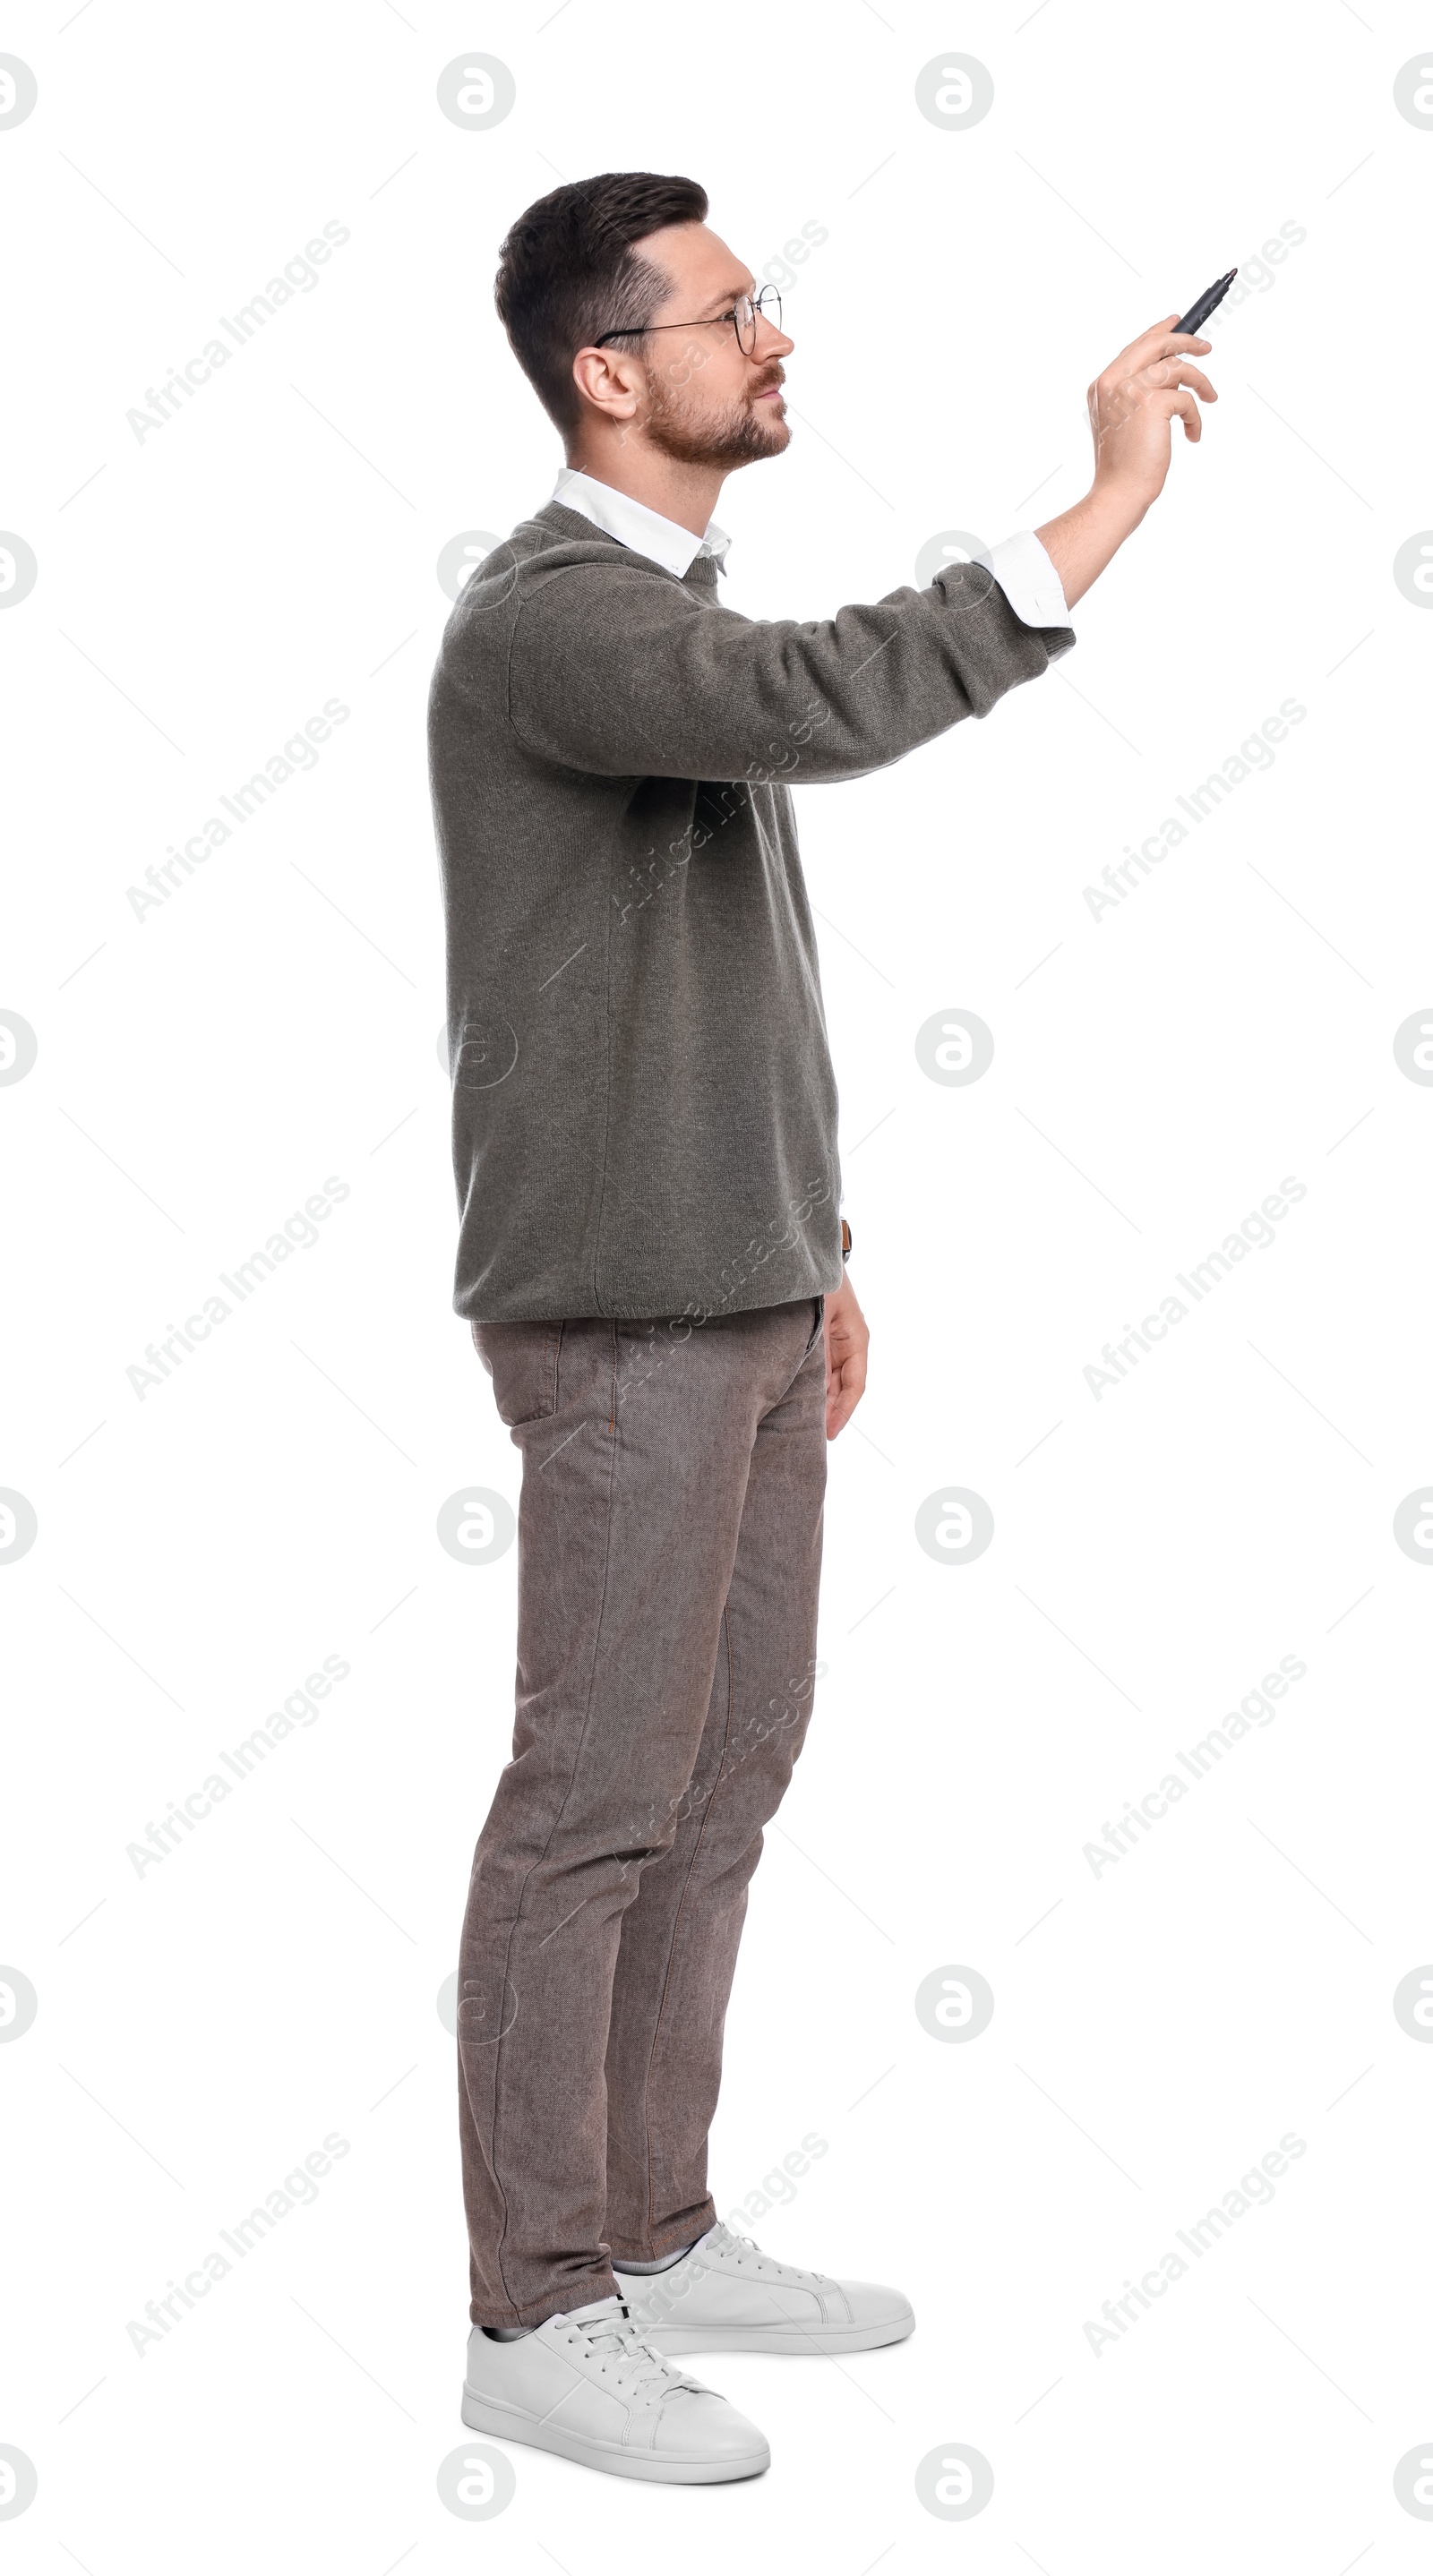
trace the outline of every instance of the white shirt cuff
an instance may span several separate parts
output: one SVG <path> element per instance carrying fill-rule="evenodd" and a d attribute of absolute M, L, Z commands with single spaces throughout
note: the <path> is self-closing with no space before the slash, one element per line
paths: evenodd
<path fill-rule="evenodd" d="M 1070 616 L 1061 581 L 1045 548 L 1032 531 L 1013 535 L 991 549 L 990 567 L 1011 606 L 1024 624 L 1033 628 L 1069 626 Z"/>

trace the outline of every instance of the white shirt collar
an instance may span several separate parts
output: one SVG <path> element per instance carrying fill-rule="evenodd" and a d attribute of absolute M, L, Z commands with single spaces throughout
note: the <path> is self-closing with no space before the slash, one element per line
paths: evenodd
<path fill-rule="evenodd" d="M 583 515 L 610 537 L 655 561 L 680 579 L 699 555 L 710 555 L 722 570 L 731 538 L 712 521 L 701 538 L 622 492 L 574 469 L 562 468 L 551 499 Z"/>

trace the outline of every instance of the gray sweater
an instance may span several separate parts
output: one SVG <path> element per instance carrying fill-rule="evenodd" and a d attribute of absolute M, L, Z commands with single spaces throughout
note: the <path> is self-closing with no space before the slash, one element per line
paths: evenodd
<path fill-rule="evenodd" d="M 454 1154 L 460 1224 L 454 1307 L 467 1319 L 707 1316 L 804 1298 L 836 1287 L 841 1275 L 836 1093 L 823 1016 L 816 947 L 789 787 L 852 778 L 886 765 L 1044 670 L 1074 639 L 1070 628 L 1028 629 L 980 566 L 953 565 L 924 590 L 903 589 L 817 622 L 748 620 L 721 605 L 712 558 L 699 556 L 682 580 L 554 502 L 526 521 L 469 576 L 447 623 L 430 692 L 430 771 L 446 912 Z"/>

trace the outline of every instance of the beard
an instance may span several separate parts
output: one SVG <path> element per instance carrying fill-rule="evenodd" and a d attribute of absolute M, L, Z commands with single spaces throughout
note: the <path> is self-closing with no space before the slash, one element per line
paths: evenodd
<path fill-rule="evenodd" d="M 784 406 L 757 403 L 757 395 L 783 381 L 783 372 L 778 368 L 748 397 L 738 398 L 717 408 L 703 407 L 692 386 L 675 387 L 656 374 L 649 378 L 645 433 L 658 452 L 682 462 L 739 465 L 783 452 L 792 434 L 783 415 Z"/>

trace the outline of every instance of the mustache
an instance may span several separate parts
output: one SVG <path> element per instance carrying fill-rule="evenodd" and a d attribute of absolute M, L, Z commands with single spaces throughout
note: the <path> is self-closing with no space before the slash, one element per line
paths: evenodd
<path fill-rule="evenodd" d="M 765 392 L 785 383 L 785 368 L 778 364 L 767 372 L 759 383 L 751 389 L 751 398 L 755 399 Z"/>

